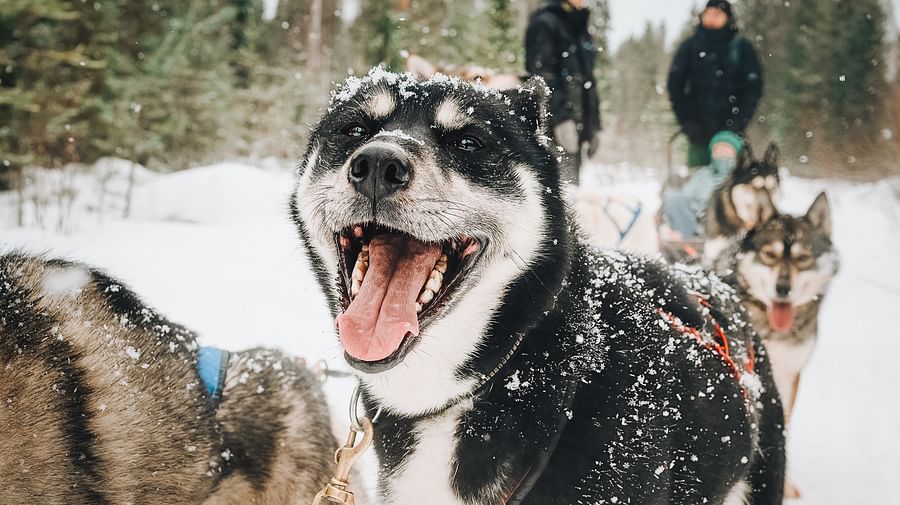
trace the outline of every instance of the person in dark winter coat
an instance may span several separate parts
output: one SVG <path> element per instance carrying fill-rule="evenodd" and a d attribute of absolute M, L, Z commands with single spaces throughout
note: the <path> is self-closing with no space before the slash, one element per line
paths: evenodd
<path fill-rule="evenodd" d="M 750 41 L 739 34 L 731 4 L 726 0 L 710 0 L 701 15 L 700 24 L 695 33 L 680 46 L 675 55 L 668 77 L 668 90 L 675 115 L 682 130 L 689 139 L 688 167 L 707 166 L 710 161 L 707 147 L 713 135 L 724 130 L 742 134 L 752 120 L 763 91 L 762 70 L 758 56 Z"/>
<path fill-rule="evenodd" d="M 590 11 L 584 5 L 584 0 L 549 0 L 537 8 L 531 15 L 526 34 L 526 69 L 528 74 L 541 76 L 552 91 L 549 104 L 550 122 L 555 140 L 567 153 L 567 159 L 561 164 L 562 178 L 577 184 L 580 172 L 582 145 L 588 144 L 588 157 L 593 157 L 599 146 L 600 120 L 599 99 L 593 74 L 594 70 L 596 49 L 588 29 Z"/>

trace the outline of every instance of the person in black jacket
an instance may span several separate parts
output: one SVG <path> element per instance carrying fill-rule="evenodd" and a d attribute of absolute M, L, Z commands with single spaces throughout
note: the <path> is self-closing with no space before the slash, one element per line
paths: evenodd
<path fill-rule="evenodd" d="M 552 91 L 549 104 L 550 122 L 555 139 L 568 155 L 561 165 L 561 178 L 577 184 L 582 160 L 581 151 L 584 144 L 588 145 L 588 157 L 592 157 L 599 147 L 600 119 L 599 100 L 593 75 L 596 50 L 588 29 L 590 11 L 584 5 L 584 0 L 548 0 L 532 13 L 526 33 L 526 69 L 528 74 L 541 76 Z"/>
<path fill-rule="evenodd" d="M 739 34 L 731 4 L 726 0 L 710 0 L 700 16 L 700 24 L 695 33 L 680 46 L 675 55 L 668 77 L 668 90 L 675 115 L 682 130 L 689 139 L 688 167 L 708 165 L 710 161 L 707 147 L 713 135 L 724 130 L 742 134 L 752 120 L 762 93 L 762 70 L 757 54 L 750 41 Z"/>

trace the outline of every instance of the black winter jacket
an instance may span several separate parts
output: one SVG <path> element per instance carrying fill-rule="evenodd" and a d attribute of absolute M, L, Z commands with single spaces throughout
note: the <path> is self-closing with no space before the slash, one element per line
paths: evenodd
<path fill-rule="evenodd" d="M 691 141 L 695 143 L 706 144 L 715 133 L 722 130 L 728 130 L 740 133 L 744 131 L 752 120 L 762 93 L 763 86 L 761 66 L 755 50 L 749 40 L 741 36 L 733 22 L 723 30 L 709 30 L 700 26 L 695 33 L 680 46 L 675 55 L 668 77 L 668 90 L 673 109 L 680 125 Z"/>
<path fill-rule="evenodd" d="M 582 141 L 590 140 L 594 133 L 600 129 L 600 119 L 599 100 L 593 75 L 596 49 L 588 30 L 589 10 L 565 9 L 561 0 L 546 2 L 532 13 L 526 33 L 526 69 L 529 74 L 541 76 L 552 90 L 549 107 L 551 127 L 568 120 L 574 120 L 578 128 Z"/>

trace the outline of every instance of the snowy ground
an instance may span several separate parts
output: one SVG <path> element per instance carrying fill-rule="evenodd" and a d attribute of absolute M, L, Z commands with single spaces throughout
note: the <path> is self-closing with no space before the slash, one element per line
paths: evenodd
<path fill-rule="evenodd" d="M 311 360 L 325 359 L 339 367 L 341 354 L 321 297 L 285 212 L 293 174 L 288 170 L 264 169 L 236 163 L 225 163 L 169 175 L 139 174 L 131 219 L 86 217 L 69 222 L 67 235 L 34 228 L 13 227 L 11 197 L 0 195 L 0 250 L 18 248 L 76 259 L 98 265 L 131 285 L 145 300 L 170 317 L 199 331 L 204 343 L 235 349 L 261 345 L 276 347 Z M 828 190 L 835 214 L 835 242 L 842 255 L 842 269 L 823 308 L 819 346 L 804 376 L 790 436 L 789 458 L 793 477 L 805 494 L 799 505 L 900 505 L 894 480 L 900 472 L 900 396 L 897 391 L 900 335 L 893 313 L 900 301 L 900 179 L 862 185 L 833 181 L 810 181 L 787 177 L 784 188 L 784 209 L 802 213 L 820 190 Z M 593 167 L 585 183 L 637 195 L 650 206 L 658 205 L 658 187 L 649 174 L 626 167 Z M 344 424 L 350 381 L 332 380 L 327 387 L 337 426 Z"/>

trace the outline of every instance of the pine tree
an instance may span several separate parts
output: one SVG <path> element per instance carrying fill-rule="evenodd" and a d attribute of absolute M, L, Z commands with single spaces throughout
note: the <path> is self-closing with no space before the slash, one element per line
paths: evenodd
<path fill-rule="evenodd" d="M 889 111 L 886 126 L 882 133 L 882 137 L 887 144 L 888 159 L 895 160 L 900 159 L 900 77 L 897 70 L 900 66 L 900 36 L 893 41 L 894 69 L 893 79 L 890 83 L 890 88 L 888 100 L 888 105 Z M 891 173 L 895 174 L 900 173 L 900 167 L 895 162 L 889 168 Z"/>
<path fill-rule="evenodd" d="M 447 3 L 447 15 L 446 20 L 440 31 L 441 38 L 437 47 L 437 56 L 440 62 L 479 62 L 483 63 L 486 59 L 483 35 L 487 29 L 485 18 L 467 1 L 452 1 Z"/>
<path fill-rule="evenodd" d="M 613 78 L 615 83 L 610 100 L 610 111 L 613 121 L 607 121 L 607 126 L 612 129 L 618 142 L 617 151 L 625 154 L 627 160 L 637 163 L 653 163 L 664 155 L 668 137 L 674 129 L 674 121 L 664 89 L 669 57 L 665 47 L 665 30 L 663 26 L 656 27 L 648 23 L 641 37 L 633 37 L 623 43 L 616 52 L 612 65 L 614 69 Z"/>
<path fill-rule="evenodd" d="M 811 151 L 819 138 L 824 138 L 829 120 L 827 102 L 828 98 L 823 92 L 825 84 L 833 75 L 832 65 L 833 43 L 832 31 L 834 13 L 831 0 L 808 0 L 794 9 L 790 17 L 790 28 L 785 41 L 785 65 L 783 77 L 770 89 L 778 96 L 779 106 L 783 109 L 780 118 L 773 123 L 776 135 L 801 153 Z M 767 70 L 766 74 L 780 75 L 778 72 Z"/>
<path fill-rule="evenodd" d="M 223 143 L 225 126 L 233 121 L 231 102 L 234 98 L 235 74 L 232 65 L 234 54 L 232 48 L 231 27 L 237 9 L 204 3 L 192 3 L 181 12 L 175 8 L 164 17 L 167 28 L 159 37 L 148 37 L 135 61 L 117 57 L 113 61 L 110 83 L 114 108 L 109 121 L 119 133 L 109 140 L 112 149 L 145 165 L 156 163 L 173 168 L 182 168 L 202 159 Z M 150 12 L 158 4 L 147 1 Z"/>
<path fill-rule="evenodd" d="M 887 67 L 884 57 L 886 53 L 885 36 L 885 14 L 878 0 L 839 0 L 835 3 L 834 34 L 832 68 L 833 74 L 826 81 L 825 91 L 828 101 L 828 113 L 831 120 L 829 130 L 834 140 L 849 134 L 854 141 L 864 140 L 873 142 L 880 130 L 880 104 L 884 100 L 887 86 L 885 73 Z"/>
<path fill-rule="evenodd" d="M 763 68 L 764 76 L 764 98 L 759 105 L 757 116 L 759 125 L 766 134 L 771 130 L 783 133 L 786 121 L 784 115 L 785 108 L 781 91 L 785 89 L 788 78 L 785 48 L 793 12 L 796 4 L 782 0 L 743 0 L 735 5 L 736 16 L 742 33 L 754 45 Z"/>
<path fill-rule="evenodd" d="M 393 7 L 394 0 L 364 0 L 362 10 L 352 31 L 354 38 L 358 41 L 357 52 L 364 55 L 364 64 L 368 67 L 382 64 L 392 69 L 398 69 L 402 68 L 396 37 L 397 27 L 397 17 Z"/>
<path fill-rule="evenodd" d="M 511 0 L 490 0 L 488 6 L 489 34 L 486 41 L 491 45 L 487 57 L 486 64 L 495 69 L 504 70 L 515 67 L 517 62 L 521 60 L 523 51 L 522 44 L 513 34 L 515 17 L 512 12 Z"/>
<path fill-rule="evenodd" d="M 601 105 L 604 109 L 604 114 L 601 114 L 601 118 L 605 115 L 605 111 L 609 109 L 609 102 L 605 98 L 611 95 L 613 88 L 613 83 L 610 77 L 613 70 L 613 56 L 610 51 L 608 35 L 610 26 L 610 12 L 608 0 L 597 0 L 593 5 L 591 14 L 589 31 L 593 39 L 597 51 L 596 56 L 594 76 L 598 86 L 598 91 L 601 101 Z"/>
<path fill-rule="evenodd" d="M 879 115 L 886 91 L 886 46 L 884 40 L 886 17 L 881 0 L 799 0 L 787 3 L 780 0 L 746 0 L 737 5 L 747 33 L 758 47 L 764 67 L 766 88 L 760 111 L 765 133 L 783 143 L 788 157 L 817 165 L 852 160 L 860 150 L 870 150 L 881 134 L 883 120 Z"/>
<path fill-rule="evenodd" d="M 0 150 L 3 154 L 3 166 L 13 169 L 29 164 L 57 167 L 69 162 L 89 161 L 98 154 L 97 140 L 108 133 L 101 120 L 106 104 L 102 98 L 105 88 L 104 34 L 92 31 L 100 16 L 92 7 L 81 4 L 59 1 L 37 3 L 19 0 L 0 3 L 0 26 L 15 26 L 10 30 L 3 30 L 0 60 L 4 67 L 0 93 Z"/>

